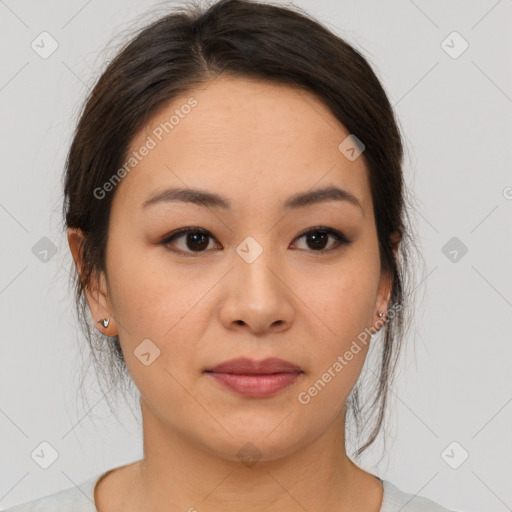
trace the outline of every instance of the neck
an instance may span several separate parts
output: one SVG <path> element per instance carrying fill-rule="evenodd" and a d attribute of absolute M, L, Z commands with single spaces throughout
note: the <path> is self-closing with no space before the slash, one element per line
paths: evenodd
<path fill-rule="evenodd" d="M 249 512 L 281 512 L 305 510 L 315 510 L 343 512 L 351 510 L 378 512 L 382 501 L 382 486 L 378 479 L 355 465 L 346 455 L 344 434 L 345 420 L 344 415 L 337 416 L 324 434 L 307 445 L 291 447 L 287 453 L 277 453 L 265 445 L 264 451 L 248 446 L 243 442 L 235 443 L 246 456 L 241 458 L 237 448 L 233 449 L 233 457 L 228 458 L 180 432 L 171 429 L 150 412 L 143 400 L 141 402 L 144 430 L 144 458 L 133 466 L 133 470 L 125 488 L 122 510 L 151 510 L 155 512 L 175 510 L 210 512 L 232 511 L 234 507 Z"/>

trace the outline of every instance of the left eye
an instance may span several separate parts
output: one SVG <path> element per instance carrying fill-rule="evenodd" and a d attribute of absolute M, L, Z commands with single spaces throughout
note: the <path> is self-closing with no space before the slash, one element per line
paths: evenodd
<path fill-rule="evenodd" d="M 351 241 L 346 238 L 344 234 L 331 228 L 325 228 L 321 226 L 309 230 L 296 239 L 306 238 L 306 243 L 314 248 L 314 252 L 328 252 L 337 248 L 341 245 L 351 243 Z M 325 245 L 330 236 L 336 241 L 330 248 L 325 248 Z"/>
<path fill-rule="evenodd" d="M 176 243 L 176 241 L 185 237 L 185 247 L 178 248 L 178 252 L 188 255 L 205 252 L 209 245 L 209 239 L 215 239 L 209 232 L 203 229 L 195 227 L 186 227 L 175 232 L 163 240 L 161 244 L 173 250 L 169 246 Z M 332 251 L 342 245 L 352 243 L 346 238 L 344 234 L 334 229 L 320 226 L 311 229 L 298 236 L 295 240 L 300 240 L 304 238 L 309 246 L 313 248 L 312 252 L 317 252 L 322 253 Z M 330 238 L 334 239 L 334 243 L 329 248 L 324 247 Z M 295 250 L 297 244 L 293 244 Z"/>

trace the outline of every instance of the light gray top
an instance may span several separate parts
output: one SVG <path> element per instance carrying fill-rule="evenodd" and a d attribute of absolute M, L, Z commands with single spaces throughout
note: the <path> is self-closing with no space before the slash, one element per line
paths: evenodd
<path fill-rule="evenodd" d="M 94 490 L 97 482 L 111 469 L 89 479 L 77 487 L 72 487 L 47 496 L 43 497 L 9 508 L 4 512 L 97 512 L 94 500 Z M 379 512 L 453 512 L 426 498 L 403 492 L 388 481 L 379 478 L 383 485 L 383 501 Z"/>

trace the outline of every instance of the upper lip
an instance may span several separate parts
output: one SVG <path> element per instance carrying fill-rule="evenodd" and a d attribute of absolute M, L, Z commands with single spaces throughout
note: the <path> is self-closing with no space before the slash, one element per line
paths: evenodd
<path fill-rule="evenodd" d="M 254 360 L 247 358 L 238 358 L 229 360 L 210 368 L 206 369 L 207 372 L 239 374 L 256 374 L 291 373 L 301 373 L 302 371 L 300 367 L 282 359 L 276 358 L 269 358 L 259 361 Z"/>

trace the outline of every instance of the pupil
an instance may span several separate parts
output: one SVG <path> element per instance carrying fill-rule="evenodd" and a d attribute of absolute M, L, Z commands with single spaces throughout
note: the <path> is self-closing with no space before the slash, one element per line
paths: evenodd
<path fill-rule="evenodd" d="M 193 234 L 188 234 L 187 239 L 187 245 L 189 249 L 194 250 L 201 249 L 205 249 L 208 245 L 207 237 L 202 233 L 195 233 Z M 193 241 L 192 245 L 188 243 L 192 238 Z"/>
<path fill-rule="evenodd" d="M 313 242 L 313 247 L 318 249 L 318 242 L 320 242 L 320 246 L 322 246 L 322 242 L 325 242 L 328 237 L 327 238 L 327 234 L 323 231 L 317 231 L 316 234 L 309 235 L 308 240 L 308 242 L 312 240 Z M 323 249 L 324 247 L 320 247 L 320 249 Z M 320 233 L 320 236 L 318 236 L 318 233 Z M 325 243 L 323 245 L 325 246 Z"/>

